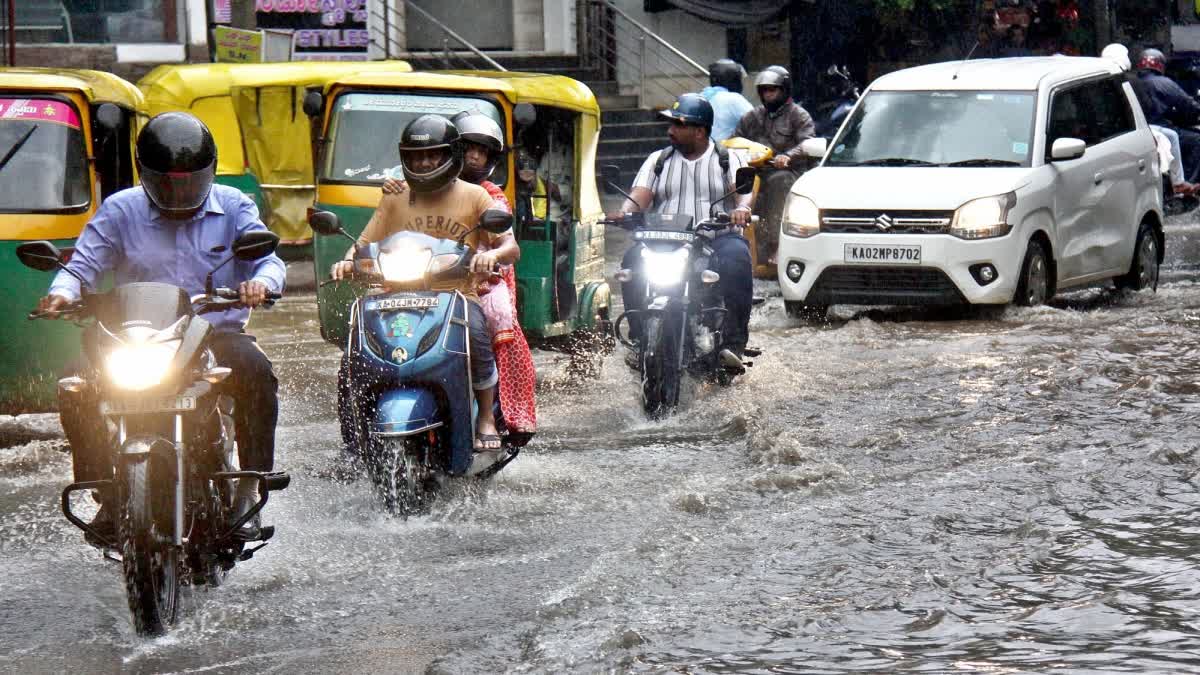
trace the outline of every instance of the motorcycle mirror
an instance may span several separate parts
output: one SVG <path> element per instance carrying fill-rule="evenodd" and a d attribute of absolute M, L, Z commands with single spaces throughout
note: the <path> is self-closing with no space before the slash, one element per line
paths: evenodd
<path fill-rule="evenodd" d="M 273 253 L 276 249 L 280 239 L 275 233 L 265 230 L 258 230 L 244 233 L 236 239 L 232 246 L 234 257 L 242 261 L 251 261 L 260 259 Z"/>
<path fill-rule="evenodd" d="M 340 220 L 337 214 L 327 211 L 314 211 L 309 215 L 308 220 L 309 225 L 312 230 L 322 235 L 331 236 L 341 233 L 342 229 L 340 225 Z"/>
<path fill-rule="evenodd" d="M 479 222 L 479 227 L 494 234 L 502 234 L 508 231 L 512 226 L 513 219 L 511 214 L 505 211 L 498 209 L 488 209 L 482 215 Z"/>
<path fill-rule="evenodd" d="M 513 107 L 513 116 L 514 122 L 519 129 L 528 127 L 535 123 L 537 119 L 536 110 L 533 105 L 526 103 L 521 103 Z"/>
<path fill-rule="evenodd" d="M 602 178 L 604 191 L 609 194 L 614 194 L 620 192 L 619 186 L 620 174 L 620 170 L 618 166 L 614 165 L 604 165 L 600 167 L 600 173 Z"/>
<path fill-rule="evenodd" d="M 753 190 L 756 173 L 755 169 L 748 167 L 739 167 L 735 173 L 735 178 L 736 192 L 739 194 L 750 194 Z"/>
<path fill-rule="evenodd" d="M 52 271 L 62 266 L 62 253 L 49 241 L 41 240 L 21 244 L 16 249 L 16 254 L 19 260 L 26 266 L 39 271 Z"/>
<path fill-rule="evenodd" d="M 310 117 L 317 117 L 321 115 L 324 104 L 324 96 L 320 91 L 312 90 L 308 90 L 305 95 L 302 104 L 303 112 Z"/>

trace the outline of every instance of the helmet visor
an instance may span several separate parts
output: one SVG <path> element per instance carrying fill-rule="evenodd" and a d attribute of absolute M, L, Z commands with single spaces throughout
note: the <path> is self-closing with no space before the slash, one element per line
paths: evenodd
<path fill-rule="evenodd" d="M 151 201 L 162 211 L 186 211 L 198 209 L 205 201 L 209 195 L 214 178 L 215 162 L 204 169 L 192 172 L 159 172 L 139 165 L 140 178 L 142 185 Z"/>

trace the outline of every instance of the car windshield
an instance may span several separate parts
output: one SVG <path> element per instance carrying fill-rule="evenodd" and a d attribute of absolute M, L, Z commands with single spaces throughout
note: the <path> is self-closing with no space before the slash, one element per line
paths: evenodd
<path fill-rule="evenodd" d="M 865 96 L 833 144 L 825 166 L 949 166 L 978 167 L 1031 166 L 1035 99 L 1034 92 L 978 91 L 875 91 Z"/>
<path fill-rule="evenodd" d="M 83 210 L 90 204 L 90 186 L 87 156 L 79 114 L 73 106 L 60 100 L 21 98 L 0 98 L 0 212 L 11 213 L 61 212 Z"/>
<path fill-rule="evenodd" d="M 388 177 L 403 178 L 399 163 L 398 142 L 402 129 L 415 118 L 430 113 L 451 117 L 464 110 L 486 114 L 504 128 L 505 122 L 498 107 L 490 101 L 474 97 L 405 93 L 401 94 L 349 93 L 336 98 L 330 125 L 329 140 L 331 144 L 322 173 L 323 180 L 345 183 L 378 184 Z M 499 165 L 489 180 L 499 185 L 505 185 L 507 171 Z"/>

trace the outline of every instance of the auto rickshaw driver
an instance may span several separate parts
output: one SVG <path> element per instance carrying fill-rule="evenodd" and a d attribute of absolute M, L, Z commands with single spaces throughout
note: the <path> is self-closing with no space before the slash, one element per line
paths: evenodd
<path fill-rule="evenodd" d="M 456 125 L 440 115 L 427 114 L 416 118 L 406 126 L 401 135 L 399 146 L 400 163 L 408 185 L 407 194 L 385 194 L 358 240 L 357 246 L 379 241 L 398 231 L 414 231 L 445 239 L 456 239 L 473 228 L 485 211 L 493 207 L 493 200 L 483 188 L 458 178 L 463 165 L 463 148 Z M 498 378 L 491 338 L 479 303 L 478 278 L 465 280 L 458 289 L 469 301 L 470 355 L 473 386 L 478 406 L 474 445 L 477 450 L 495 450 L 502 447 L 494 416 L 495 390 Z M 512 264 L 519 258 L 520 250 L 511 231 L 499 235 L 476 229 L 466 239 L 466 243 L 478 251 L 472 261 L 472 271 L 478 275 L 489 274 L 497 263 Z M 356 247 L 352 246 L 341 261 L 334 263 L 331 269 L 332 279 L 341 280 L 351 272 Z M 345 373 L 339 371 L 339 397 L 348 395 Z"/>

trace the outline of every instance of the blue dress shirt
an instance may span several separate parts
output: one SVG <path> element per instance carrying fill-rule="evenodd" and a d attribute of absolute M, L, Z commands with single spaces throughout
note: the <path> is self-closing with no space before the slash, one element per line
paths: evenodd
<path fill-rule="evenodd" d="M 713 141 L 718 143 L 731 137 L 735 131 L 742 117 L 748 112 L 753 109 L 753 105 L 742 95 L 728 91 L 725 87 L 713 85 L 705 88 L 700 93 L 712 105 L 714 113 L 714 121 L 710 136 Z"/>
<path fill-rule="evenodd" d="M 253 202 L 236 188 L 214 184 L 205 204 L 195 216 L 185 222 L 166 219 L 150 201 L 142 188 L 137 186 L 115 193 L 103 202 L 79 237 L 67 267 L 81 276 L 93 290 L 105 272 L 113 271 L 115 285 L 137 282 L 158 282 L 176 285 L 192 296 L 203 293 L 207 274 L 231 254 L 230 248 L 235 239 L 245 232 L 266 229 Z M 282 292 L 286 277 L 286 266 L 275 254 L 253 261 L 231 261 L 214 274 L 214 286 L 236 289 L 242 281 L 252 280 L 262 281 L 271 291 Z M 242 308 L 208 314 L 204 317 L 220 332 L 242 331 L 250 315 L 250 309 Z M 61 270 L 48 291 L 75 301 L 80 297 L 80 281 Z M 224 247 L 224 251 L 214 252 L 215 247 Z"/>

